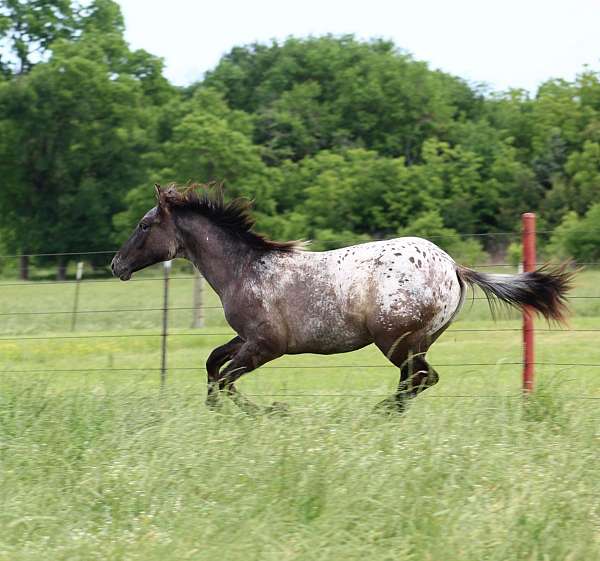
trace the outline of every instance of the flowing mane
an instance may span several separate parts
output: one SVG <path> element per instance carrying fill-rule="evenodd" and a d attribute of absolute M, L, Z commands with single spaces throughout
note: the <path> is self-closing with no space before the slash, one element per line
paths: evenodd
<path fill-rule="evenodd" d="M 253 231 L 255 220 L 251 213 L 252 203 L 249 199 L 239 197 L 226 202 L 224 196 L 223 187 L 219 184 L 193 184 L 180 190 L 176 184 L 172 184 L 161 193 L 161 201 L 172 207 L 183 209 L 203 216 L 243 240 L 254 248 L 266 251 L 273 251 L 288 252 L 303 249 L 304 245 L 302 241 L 292 241 L 284 242 L 272 241 L 265 236 Z"/>

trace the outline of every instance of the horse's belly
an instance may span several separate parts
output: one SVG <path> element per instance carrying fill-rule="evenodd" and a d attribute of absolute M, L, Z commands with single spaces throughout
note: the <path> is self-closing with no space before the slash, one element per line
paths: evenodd
<path fill-rule="evenodd" d="M 296 328 L 290 334 L 288 345 L 288 354 L 308 353 L 329 354 L 352 351 L 363 347 L 372 342 L 369 334 L 361 319 L 348 319 L 325 317 L 318 315 L 307 315 L 295 324 Z"/>

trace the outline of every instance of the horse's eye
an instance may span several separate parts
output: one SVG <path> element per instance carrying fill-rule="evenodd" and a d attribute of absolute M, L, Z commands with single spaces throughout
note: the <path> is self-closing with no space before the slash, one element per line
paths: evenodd
<path fill-rule="evenodd" d="M 139 226 L 142 231 L 147 231 L 149 229 L 149 225 L 146 223 L 140 223 L 140 225 Z"/>

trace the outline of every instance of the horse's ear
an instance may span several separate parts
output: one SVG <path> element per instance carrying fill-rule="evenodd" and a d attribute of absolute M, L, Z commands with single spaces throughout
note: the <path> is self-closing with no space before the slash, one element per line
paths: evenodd
<path fill-rule="evenodd" d="M 168 190 L 163 189 L 158 183 L 155 186 L 155 194 L 157 202 L 157 206 L 159 211 L 168 211 Z"/>

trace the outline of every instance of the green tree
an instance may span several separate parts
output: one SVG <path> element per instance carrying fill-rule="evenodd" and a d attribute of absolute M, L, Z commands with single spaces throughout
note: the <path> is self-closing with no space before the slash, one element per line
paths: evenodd
<path fill-rule="evenodd" d="M 143 181 L 126 196 L 127 210 L 115 216 L 115 222 L 120 238 L 126 236 L 133 223 L 152 205 L 153 191 L 150 187 L 153 182 L 186 184 L 191 183 L 224 183 L 229 196 L 244 195 L 253 198 L 256 202 L 259 218 L 266 214 L 272 214 L 274 209 L 271 193 L 274 184 L 278 179 L 278 173 L 266 167 L 261 158 L 260 148 L 251 142 L 252 121 L 244 112 L 230 110 L 218 92 L 208 89 L 198 89 L 189 100 L 175 101 L 164 108 L 172 125 L 168 130 L 163 130 L 164 137 L 154 150 L 145 155 L 147 169 Z"/>
<path fill-rule="evenodd" d="M 417 61 L 388 41 L 378 40 L 366 43 L 349 36 L 341 37 L 325 36 L 305 39 L 291 38 L 280 44 L 263 45 L 257 44 L 233 49 L 206 78 L 204 83 L 224 92 L 225 98 L 232 108 L 259 115 L 254 139 L 269 149 L 265 155 L 270 163 L 277 163 L 287 158 L 298 160 L 321 149 L 363 147 L 391 157 L 403 156 L 409 164 L 420 159 L 422 143 L 430 136 L 444 137 L 453 119 L 466 117 L 479 111 L 481 104 L 477 95 L 463 81 L 443 73 L 429 70 L 425 63 Z"/>
<path fill-rule="evenodd" d="M 288 201 L 287 208 L 278 207 L 282 211 L 292 211 L 305 216 L 307 230 L 303 235 L 318 239 L 317 231 L 346 232 L 336 237 L 351 239 L 360 234 L 375 236 L 393 229 L 385 220 L 385 193 L 394 188 L 401 180 L 406 171 L 402 158 L 393 159 L 381 157 L 375 152 L 362 149 L 351 149 L 338 152 L 322 151 L 312 158 L 306 158 L 297 164 L 284 167 L 283 177 L 275 194 L 277 201 Z M 348 236 L 348 232 L 354 232 L 355 236 Z"/>
<path fill-rule="evenodd" d="M 441 215 L 436 211 L 428 211 L 415 218 L 406 228 L 400 228 L 397 232 L 399 236 L 416 236 L 428 239 L 443 249 L 454 259 L 458 262 L 464 265 L 473 265 L 482 263 L 485 259 L 485 253 L 482 246 L 478 240 L 472 237 L 466 239 L 461 237 L 455 229 L 445 227 Z"/>
<path fill-rule="evenodd" d="M 388 191 L 384 197 L 388 205 L 386 216 L 395 229 L 405 227 L 421 213 L 435 209 L 442 215 L 445 225 L 467 233 L 476 232 L 480 225 L 477 206 L 486 196 L 484 192 L 485 186 L 480 177 L 481 159 L 475 154 L 459 146 L 453 147 L 446 143 L 432 139 L 425 142 L 423 146 L 422 164 L 408 167 L 404 181 L 397 185 L 395 189 Z"/>
<path fill-rule="evenodd" d="M 589 207 L 594 203 L 600 201 L 600 144 L 596 142 L 586 141 L 581 151 L 576 151 L 570 154 L 564 169 L 570 177 L 569 188 L 569 208 L 574 210 L 579 214 L 584 214 Z"/>
<path fill-rule="evenodd" d="M 27 73 L 36 63 L 44 59 L 54 41 L 58 39 L 70 39 L 74 37 L 79 29 L 78 20 L 78 12 L 81 8 L 80 4 L 67 0 L 4 0 L 0 7 L 0 39 L 4 47 L 0 55 L 0 72 L 6 75 Z"/>
<path fill-rule="evenodd" d="M 48 62 L 37 64 L 29 73 L 2 83 L 0 89 L 0 128 L 4 131 L 0 164 L 5 182 L 0 193 L 0 203 L 10 211 L 4 215 L 2 228 L 12 234 L 7 238 L 11 250 L 25 252 L 63 252 L 83 250 L 106 250 L 112 247 L 111 216 L 120 209 L 125 191 L 140 181 L 142 170 L 141 154 L 147 149 L 153 138 L 152 102 L 146 98 L 141 77 L 127 72 L 127 65 L 117 68 L 112 66 L 101 41 L 92 30 L 87 30 L 75 41 L 57 41 L 52 45 L 53 53 Z M 122 59 L 130 53 L 122 48 Z"/>

